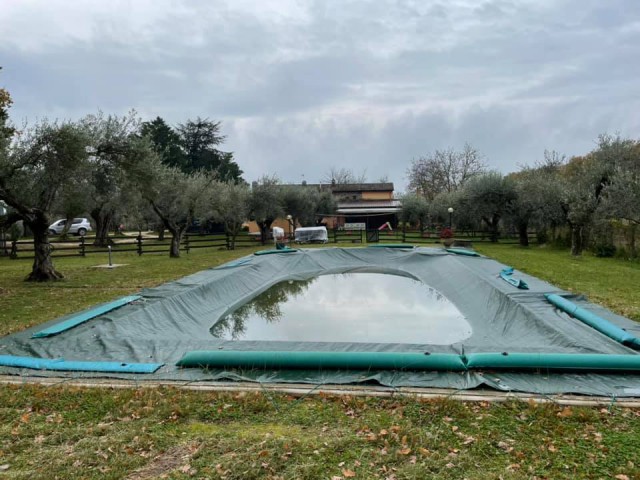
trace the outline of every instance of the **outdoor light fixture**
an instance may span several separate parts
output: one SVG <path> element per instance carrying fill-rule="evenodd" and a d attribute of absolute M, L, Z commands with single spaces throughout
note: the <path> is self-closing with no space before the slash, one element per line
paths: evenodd
<path fill-rule="evenodd" d="M 447 210 L 449 214 L 449 227 L 451 230 L 452 226 L 452 215 L 454 211 L 455 210 L 451 207 L 450 206 Z"/>

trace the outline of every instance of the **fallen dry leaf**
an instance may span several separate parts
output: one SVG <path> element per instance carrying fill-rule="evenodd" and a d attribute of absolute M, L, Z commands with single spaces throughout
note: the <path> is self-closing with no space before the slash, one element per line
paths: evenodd
<path fill-rule="evenodd" d="M 342 472 L 345 478 L 351 478 L 356 477 L 356 473 L 353 471 L 349 469 L 343 469 Z"/>
<path fill-rule="evenodd" d="M 566 407 L 557 414 L 558 417 L 565 418 L 569 417 L 573 415 L 573 411 L 572 411 L 571 407 Z"/>

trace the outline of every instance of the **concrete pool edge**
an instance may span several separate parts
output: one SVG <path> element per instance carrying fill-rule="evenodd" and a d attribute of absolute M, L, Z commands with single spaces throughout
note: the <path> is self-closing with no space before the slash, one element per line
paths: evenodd
<path fill-rule="evenodd" d="M 447 399 L 468 402 L 532 402 L 538 404 L 553 404 L 567 406 L 640 408 L 640 397 L 622 397 L 567 394 L 541 394 L 484 389 L 466 390 L 438 388 L 366 386 L 358 385 L 325 385 L 268 383 L 153 380 L 140 381 L 120 379 L 35 377 L 0 375 L 0 386 L 17 386 L 32 385 L 46 387 L 100 388 L 108 390 L 150 388 L 173 388 L 183 390 L 219 393 L 232 392 L 258 393 L 265 394 L 274 393 L 290 395 L 299 398 L 316 395 L 353 396 L 381 398 L 414 398 L 418 400 Z"/>

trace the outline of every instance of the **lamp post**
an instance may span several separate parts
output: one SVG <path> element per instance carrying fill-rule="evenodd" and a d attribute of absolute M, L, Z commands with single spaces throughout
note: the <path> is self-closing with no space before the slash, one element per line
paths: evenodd
<path fill-rule="evenodd" d="M 292 235 L 292 228 L 293 224 L 292 217 L 290 214 L 286 216 L 287 222 L 288 220 L 289 230 L 289 241 L 291 241 Z"/>
<path fill-rule="evenodd" d="M 452 215 L 454 211 L 455 210 L 451 207 L 450 206 L 447 210 L 449 214 L 449 228 L 452 229 Z"/>

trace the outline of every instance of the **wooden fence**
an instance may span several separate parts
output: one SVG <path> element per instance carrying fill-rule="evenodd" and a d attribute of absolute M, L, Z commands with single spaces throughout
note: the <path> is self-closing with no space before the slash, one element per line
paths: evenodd
<path fill-rule="evenodd" d="M 261 244 L 259 236 L 242 233 L 236 237 L 234 243 L 231 237 L 225 234 L 205 235 L 193 234 L 185 235 L 180 246 L 180 250 L 187 253 L 191 250 L 204 248 L 227 249 L 257 246 Z M 111 252 L 135 252 L 139 255 L 156 254 L 156 253 L 167 254 L 170 248 L 171 237 L 167 236 L 162 241 L 156 237 L 139 235 L 137 236 L 120 236 L 110 237 L 111 245 Z M 108 247 L 100 247 L 94 246 L 95 237 L 84 236 L 86 237 L 73 237 L 63 240 L 53 237 L 50 241 L 52 256 L 57 258 L 85 256 L 96 254 L 106 254 L 110 251 Z M 21 259 L 33 258 L 34 254 L 33 239 L 25 239 L 15 242 L 7 241 L 5 246 L 0 241 L 0 255 L 8 256 L 13 252 L 16 258 Z"/>
<path fill-rule="evenodd" d="M 367 230 L 336 230 L 329 231 L 329 241 L 335 243 L 363 244 L 368 243 L 403 243 L 419 245 L 437 244 L 442 242 L 439 231 L 395 230 L 391 231 Z M 235 241 L 228 235 L 224 234 L 203 235 L 197 234 L 184 235 L 180 249 L 188 254 L 190 250 L 207 248 L 231 250 L 232 249 L 261 246 L 261 235 L 244 232 L 236 236 Z M 151 236 L 139 235 L 137 236 L 111 236 L 111 252 L 135 252 L 139 255 L 156 254 L 165 254 L 169 252 L 171 240 L 169 236 L 162 240 Z M 52 255 L 57 258 L 109 253 L 109 248 L 94 246 L 95 237 L 84 237 L 72 237 L 66 240 L 60 240 L 55 237 L 50 241 Z M 13 251 L 17 259 L 33 258 L 33 240 L 25 239 L 13 243 L 8 240 L 4 245 L 0 240 L 0 256 L 7 256 Z M 490 242 L 491 234 L 485 231 L 455 231 L 453 239 L 459 243 L 468 244 Z M 500 235 L 499 243 L 518 243 L 517 234 L 507 232 Z M 529 232 L 530 241 L 536 232 Z M 264 244 L 271 245 L 272 240 L 268 239 Z"/>

